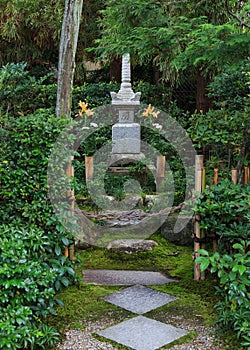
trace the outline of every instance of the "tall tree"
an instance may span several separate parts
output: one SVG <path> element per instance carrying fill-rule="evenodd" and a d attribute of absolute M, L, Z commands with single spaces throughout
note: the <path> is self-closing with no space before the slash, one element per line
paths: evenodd
<path fill-rule="evenodd" d="M 75 58 L 77 46 L 80 23 L 81 15 L 82 12 L 83 0 L 65 0 L 65 4 L 64 17 L 62 25 L 58 67 L 57 101 L 56 104 L 56 115 L 60 117 L 64 115 L 70 116 L 71 108 L 73 83 L 75 66 Z"/>
<path fill-rule="evenodd" d="M 210 0 L 171 1 L 159 0 L 128 0 L 124 2 L 117 0 L 107 0 L 107 7 L 102 12 L 102 19 L 101 23 L 102 37 L 98 42 L 99 46 L 98 51 L 101 57 L 129 52 L 141 63 L 153 61 L 155 65 L 159 67 L 163 74 L 163 78 L 173 82 L 177 80 L 180 72 L 188 68 L 193 70 L 197 75 L 199 84 L 197 90 L 197 109 L 205 111 L 209 107 L 206 95 L 206 87 L 211 78 L 227 65 L 234 65 L 249 54 L 249 35 L 246 9 L 250 7 L 247 1 L 223 0 L 214 1 Z"/>

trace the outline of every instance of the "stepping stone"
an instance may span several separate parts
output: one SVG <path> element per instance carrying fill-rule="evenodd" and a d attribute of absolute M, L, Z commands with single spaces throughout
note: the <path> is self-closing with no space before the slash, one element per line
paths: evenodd
<path fill-rule="evenodd" d="M 163 293 L 140 285 L 136 285 L 106 296 L 102 298 L 104 300 L 110 303 L 137 314 L 143 314 L 166 304 L 173 301 L 179 299 L 166 293 Z"/>
<path fill-rule="evenodd" d="M 145 285 L 161 285 L 166 284 L 172 282 L 176 282 L 176 280 L 168 278 L 160 272 L 146 271 L 117 270 L 83 270 L 83 276 L 84 282 L 92 284 L 103 285 L 131 286 L 136 284 Z"/>
<path fill-rule="evenodd" d="M 136 350 L 153 350 L 158 349 L 163 346 L 172 342 L 188 334 L 188 332 L 180 328 L 165 324 L 158 321 L 147 318 L 143 316 L 140 316 L 130 319 L 119 324 L 108 328 L 104 330 L 97 332 L 98 335 L 104 337 L 108 339 L 129 347 Z"/>

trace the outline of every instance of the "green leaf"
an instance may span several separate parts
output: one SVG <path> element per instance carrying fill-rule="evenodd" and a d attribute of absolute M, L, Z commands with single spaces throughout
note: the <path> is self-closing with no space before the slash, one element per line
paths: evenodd
<path fill-rule="evenodd" d="M 61 239 L 63 244 L 66 246 L 70 245 L 69 244 L 69 241 L 67 237 L 62 237 L 62 239 Z"/>
<path fill-rule="evenodd" d="M 209 255 L 208 251 L 207 251 L 203 249 L 199 249 L 198 252 L 200 255 L 205 256 L 209 256 Z"/>
<path fill-rule="evenodd" d="M 199 264 L 200 266 L 201 271 L 205 271 L 208 267 L 210 264 L 210 260 L 207 258 L 203 257 L 199 257 L 195 259 L 195 263 Z"/>
<path fill-rule="evenodd" d="M 56 245 L 55 248 L 55 253 L 58 257 L 61 253 L 61 249 L 59 245 Z"/>
<path fill-rule="evenodd" d="M 72 276 L 75 276 L 75 272 L 73 268 L 69 267 L 66 267 L 67 272 Z"/>
<path fill-rule="evenodd" d="M 244 246 L 238 243 L 235 243 L 233 246 L 234 249 L 237 249 L 242 252 L 243 250 L 244 252 Z"/>
<path fill-rule="evenodd" d="M 244 274 L 246 270 L 246 266 L 242 265 L 238 265 L 238 270 L 241 276 L 242 275 Z"/>
<path fill-rule="evenodd" d="M 69 281 L 66 277 L 62 277 L 61 280 L 62 284 L 66 287 L 70 286 L 69 285 Z"/>
<path fill-rule="evenodd" d="M 55 300 L 60 306 L 64 306 L 64 305 L 63 301 L 57 298 L 55 298 Z"/>
<path fill-rule="evenodd" d="M 61 284 L 59 280 L 56 280 L 55 284 L 55 288 L 58 292 L 61 288 Z"/>

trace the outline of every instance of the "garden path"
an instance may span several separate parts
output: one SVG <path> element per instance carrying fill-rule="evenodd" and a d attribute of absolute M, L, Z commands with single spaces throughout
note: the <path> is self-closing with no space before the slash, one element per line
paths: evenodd
<path fill-rule="evenodd" d="M 119 285 L 130 286 L 120 291 L 104 297 L 103 300 L 118 306 L 133 313 L 132 317 L 112 326 L 97 332 L 98 335 L 115 342 L 129 347 L 136 350 L 155 350 L 180 338 L 188 334 L 186 330 L 151 319 L 142 315 L 168 303 L 173 302 L 178 299 L 168 294 L 157 291 L 151 288 L 145 287 L 145 285 L 160 285 L 176 281 L 158 272 L 150 271 L 132 271 L 110 270 L 83 270 L 83 276 L 86 282 L 89 283 L 104 285 Z"/>

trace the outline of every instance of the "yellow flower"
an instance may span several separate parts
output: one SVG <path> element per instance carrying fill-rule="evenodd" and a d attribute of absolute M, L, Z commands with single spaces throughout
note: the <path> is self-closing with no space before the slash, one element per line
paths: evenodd
<path fill-rule="evenodd" d="M 88 103 L 86 103 L 81 101 L 80 100 L 78 105 L 81 107 L 81 110 L 78 111 L 78 113 L 81 117 L 83 114 L 84 112 L 88 118 L 89 117 L 93 114 L 92 110 L 87 108 L 88 107 Z"/>
<path fill-rule="evenodd" d="M 85 113 L 87 116 L 88 117 L 92 116 L 93 114 L 92 110 L 91 109 L 87 109 L 86 108 Z"/>
<path fill-rule="evenodd" d="M 87 110 L 88 104 L 87 103 L 80 101 L 79 100 L 79 105 L 81 108 L 83 113 L 84 111 L 85 113 L 86 108 Z"/>
<path fill-rule="evenodd" d="M 157 111 L 156 113 L 154 106 L 153 108 L 151 104 L 149 104 L 147 108 L 145 108 L 144 112 L 141 114 L 145 117 L 152 116 L 153 118 L 157 118 L 159 113 L 161 112 Z"/>

